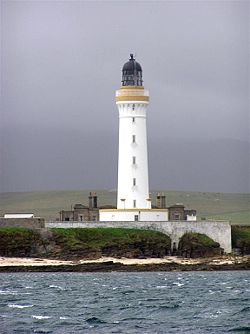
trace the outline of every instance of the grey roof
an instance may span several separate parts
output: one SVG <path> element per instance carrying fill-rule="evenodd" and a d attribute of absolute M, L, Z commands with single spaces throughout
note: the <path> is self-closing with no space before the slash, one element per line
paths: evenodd
<path fill-rule="evenodd" d="M 138 71 L 142 72 L 142 70 L 141 66 L 138 62 L 137 63 L 133 57 L 133 54 L 130 54 L 130 58 L 131 57 L 128 62 L 125 63 L 122 69 L 122 71 L 126 71 L 126 74 L 134 74 L 135 70 L 137 73 Z"/>

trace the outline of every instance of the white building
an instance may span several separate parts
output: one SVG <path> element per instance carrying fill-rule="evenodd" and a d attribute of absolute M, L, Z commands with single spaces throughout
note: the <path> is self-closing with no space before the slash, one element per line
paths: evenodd
<path fill-rule="evenodd" d="M 148 167 L 147 142 L 146 120 L 147 108 L 149 101 L 149 92 L 143 88 L 142 69 L 139 63 L 135 61 L 131 53 L 131 58 L 124 65 L 122 71 L 122 85 L 116 93 L 116 102 L 119 113 L 119 140 L 118 173 L 117 204 L 117 209 L 100 210 L 100 221 L 164 221 L 168 220 L 168 209 L 151 209 L 151 200 L 149 196 Z"/>
<path fill-rule="evenodd" d="M 34 214 L 32 213 L 13 213 L 9 214 L 4 214 L 4 218 L 11 219 L 21 219 L 34 218 Z"/>

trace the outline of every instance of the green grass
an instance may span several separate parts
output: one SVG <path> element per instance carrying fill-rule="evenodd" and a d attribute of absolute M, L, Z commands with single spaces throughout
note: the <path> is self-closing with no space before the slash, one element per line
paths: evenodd
<path fill-rule="evenodd" d="M 230 220 L 232 224 L 250 224 L 250 194 L 226 193 L 192 192 L 168 191 L 164 191 L 166 196 L 167 206 L 177 203 L 183 203 L 187 209 L 197 209 L 198 218 Z M 38 216 L 43 217 L 47 220 L 53 220 L 59 217 L 59 211 L 64 210 L 70 210 L 72 205 L 77 203 L 88 204 L 88 198 L 89 190 L 77 191 L 61 191 L 39 192 L 17 193 L 6 193 L 0 194 L 0 215 L 11 212 L 31 212 Z M 98 196 L 98 201 L 100 205 L 110 204 L 116 206 L 116 192 L 112 191 L 99 190 L 95 190 Z M 151 191 L 152 204 L 155 204 L 155 198 L 158 191 Z"/>
<path fill-rule="evenodd" d="M 12 235 L 20 233 L 20 234 L 31 235 L 33 232 L 33 230 L 29 228 L 23 227 L 0 227 L 0 233 L 4 233 L 7 234 Z"/>
<path fill-rule="evenodd" d="M 33 230 L 29 229 L 30 228 L 14 227 L 1 227 L 0 230 L 0 254 L 4 256 L 6 255 L 23 256 L 28 255 L 32 246 L 33 239 L 35 236 Z"/>
<path fill-rule="evenodd" d="M 220 244 L 216 242 L 212 239 L 206 235 L 204 234 L 189 232 L 190 233 L 185 233 L 181 238 L 178 247 L 178 253 L 183 256 L 188 257 L 195 257 L 193 258 L 201 257 L 205 257 L 216 256 L 221 255 L 222 251 L 221 247 L 220 249 Z"/>
<path fill-rule="evenodd" d="M 192 244 L 192 248 L 205 247 L 219 247 L 219 243 L 216 242 L 212 239 L 206 235 L 204 234 L 189 232 L 190 233 L 185 233 L 180 240 L 180 245 L 178 246 L 182 247 L 185 244 Z"/>
<path fill-rule="evenodd" d="M 171 244 L 170 238 L 165 234 L 155 231 L 131 229 L 113 228 L 97 228 L 53 229 L 45 236 L 35 231 L 23 228 L 0 228 L 0 256 L 37 256 L 63 258 L 79 257 L 86 258 L 96 258 L 102 256 L 114 256 L 137 257 L 143 256 L 154 257 L 162 257 L 169 253 Z"/>
<path fill-rule="evenodd" d="M 79 240 L 82 242 L 86 242 L 93 245 L 102 245 L 106 244 L 110 242 L 127 242 L 132 241 L 141 240 L 142 238 L 150 240 L 154 240 L 157 238 L 159 242 L 164 241 L 168 238 L 165 234 L 157 231 L 145 230 L 132 229 L 120 228 L 76 228 L 72 229 L 68 228 L 64 229 L 58 228 L 53 228 L 52 231 L 54 236 L 61 236 L 66 238 L 64 239 L 74 240 Z"/>
<path fill-rule="evenodd" d="M 223 220 L 228 220 L 230 221 L 232 225 L 250 225 L 250 211 L 244 211 L 240 212 L 237 212 L 227 213 L 212 215 L 211 217 L 212 219 Z M 207 218 L 210 219 L 210 215 L 208 215 Z"/>
<path fill-rule="evenodd" d="M 95 256 L 99 256 L 103 255 L 108 256 L 119 256 L 136 257 L 145 256 L 160 257 L 165 255 L 170 251 L 171 241 L 167 235 L 156 231 L 141 230 L 135 229 L 113 228 L 76 228 L 74 229 L 52 229 L 53 237 L 56 242 L 56 244 L 60 246 L 62 250 L 62 254 L 67 254 L 67 253 L 86 256 L 90 254 L 95 254 Z"/>

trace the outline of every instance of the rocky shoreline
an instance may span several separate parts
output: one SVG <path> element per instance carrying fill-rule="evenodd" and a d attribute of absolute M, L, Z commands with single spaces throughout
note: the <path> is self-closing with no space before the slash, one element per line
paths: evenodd
<path fill-rule="evenodd" d="M 138 272 L 171 271 L 225 271 L 246 270 L 250 270 L 250 256 L 245 256 L 243 257 L 226 257 L 199 259 L 186 259 L 175 257 L 169 257 L 161 259 L 119 259 L 111 258 L 113 259 L 104 258 L 95 260 L 61 261 L 42 259 L 26 259 L 31 260 L 29 264 L 21 258 L 11 262 L 11 258 L 0 258 L 0 273 L 13 272 L 113 272 Z"/>

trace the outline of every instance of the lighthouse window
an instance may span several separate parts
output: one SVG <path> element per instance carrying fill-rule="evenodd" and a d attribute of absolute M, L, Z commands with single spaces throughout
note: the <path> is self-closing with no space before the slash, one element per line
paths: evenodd
<path fill-rule="evenodd" d="M 133 186 L 136 186 L 136 178 L 133 178 Z"/>
<path fill-rule="evenodd" d="M 132 120 L 133 124 L 135 121 L 135 117 L 133 117 Z"/>
<path fill-rule="evenodd" d="M 134 155 L 132 160 L 133 162 L 133 164 L 136 164 L 136 157 Z"/>
<path fill-rule="evenodd" d="M 132 137 L 132 142 L 135 143 L 136 141 L 136 136 L 134 134 Z"/>
<path fill-rule="evenodd" d="M 135 110 L 135 104 L 132 105 L 132 110 Z"/>
<path fill-rule="evenodd" d="M 136 200 L 133 200 L 133 207 L 136 208 Z"/>

